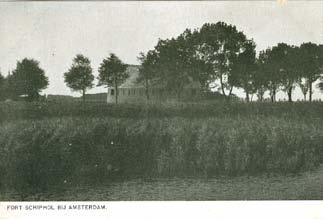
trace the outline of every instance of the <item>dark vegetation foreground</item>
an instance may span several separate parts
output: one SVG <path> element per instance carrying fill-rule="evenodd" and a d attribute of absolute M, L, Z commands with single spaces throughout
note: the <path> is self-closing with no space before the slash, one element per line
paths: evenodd
<path fill-rule="evenodd" d="M 3 104 L 0 108 L 1 113 L 0 142 L 0 182 L 1 200 L 31 199 L 48 200 L 72 200 L 76 199 L 111 200 L 156 200 L 251 199 L 314 199 L 322 196 L 323 192 L 316 177 L 320 177 L 321 172 L 318 168 L 323 160 L 323 103 L 247 103 L 229 102 L 167 104 L 161 105 L 117 105 L 66 103 L 28 103 L 12 102 Z M 307 195 L 299 189 L 301 184 L 311 187 L 311 191 L 318 191 Z M 188 196 L 173 191 L 180 188 L 187 189 Z M 244 184 L 250 184 L 255 179 L 256 192 Z M 293 192 L 280 193 L 283 186 L 289 192 L 292 187 L 298 190 Z M 78 188 L 83 192 L 79 195 L 72 191 Z M 127 196 L 122 190 L 131 191 Z M 107 195 L 111 192 L 121 196 Z M 272 183 L 277 179 L 280 183 Z M 94 193 L 107 194 L 101 196 Z"/>
<path fill-rule="evenodd" d="M 74 186 L 31 194 L 24 194 L 12 191 L 4 193 L 0 196 L 1 200 L 54 201 L 128 201 L 181 200 L 195 201 L 198 200 L 323 200 L 323 165 L 315 170 L 305 172 L 295 175 L 275 175 L 268 176 L 264 175 L 254 176 L 226 177 L 216 177 L 208 179 L 198 178 L 178 178 L 136 179 L 114 182 L 110 182 L 96 186 L 90 185 Z"/>

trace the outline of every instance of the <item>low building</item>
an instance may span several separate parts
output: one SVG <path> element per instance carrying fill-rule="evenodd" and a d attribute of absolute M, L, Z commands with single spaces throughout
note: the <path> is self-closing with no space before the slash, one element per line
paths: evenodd
<path fill-rule="evenodd" d="M 146 90 L 145 86 L 137 81 L 139 74 L 139 66 L 133 65 L 129 65 L 126 71 L 127 71 L 129 77 L 123 84 L 119 86 L 116 92 L 114 87 L 108 87 L 107 94 L 107 103 L 114 103 L 117 95 L 118 95 L 118 102 L 130 102 L 134 103 L 143 102 L 147 101 L 147 97 Z M 149 93 L 149 101 L 155 102 L 162 101 L 172 100 L 177 98 L 176 95 L 161 87 L 157 86 L 153 86 L 148 89 Z M 190 99 L 199 97 L 200 93 L 200 84 L 197 82 L 193 82 L 184 86 L 183 92 L 181 94 L 182 99 Z"/>

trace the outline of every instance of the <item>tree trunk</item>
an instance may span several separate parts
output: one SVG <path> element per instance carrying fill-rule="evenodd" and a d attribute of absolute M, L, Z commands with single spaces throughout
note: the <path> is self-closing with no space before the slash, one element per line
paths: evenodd
<path fill-rule="evenodd" d="M 264 98 L 263 94 L 260 94 L 260 101 L 263 102 Z"/>
<path fill-rule="evenodd" d="M 306 101 L 306 93 L 303 93 L 304 97 L 304 101 Z"/>
<path fill-rule="evenodd" d="M 221 73 L 220 80 L 221 87 L 222 93 L 225 97 L 226 96 L 224 88 L 224 85 L 222 79 L 222 75 Z"/>
<path fill-rule="evenodd" d="M 115 82 L 115 103 L 118 104 L 118 87 L 116 81 Z"/>
<path fill-rule="evenodd" d="M 264 98 L 263 99 L 264 93 L 262 88 L 258 88 L 260 89 L 257 89 L 257 93 L 256 93 L 258 100 L 258 101 L 262 102 Z"/>
<path fill-rule="evenodd" d="M 86 92 L 84 88 L 82 91 L 82 97 L 83 105 L 85 102 L 85 92 Z"/>
<path fill-rule="evenodd" d="M 276 89 L 272 89 L 271 94 L 271 102 L 275 102 L 276 100 Z"/>
<path fill-rule="evenodd" d="M 109 87 L 107 87 L 107 98 L 106 101 L 108 105 L 108 101 L 109 91 Z"/>
<path fill-rule="evenodd" d="M 292 102 L 292 87 L 291 87 L 289 88 L 288 89 L 287 93 L 288 95 L 288 102 Z"/>
<path fill-rule="evenodd" d="M 233 86 L 230 87 L 229 95 L 227 96 L 231 96 L 232 94 Z"/>
<path fill-rule="evenodd" d="M 309 102 L 312 102 L 312 95 L 313 91 L 312 90 L 312 82 L 313 81 L 309 80 Z"/>
<path fill-rule="evenodd" d="M 246 95 L 246 102 L 249 102 L 250 100 L 248 91 L 245 91 Z"/>
<path fill-rule="evenodd" d="M 149 83 L 147 78 L 145 81 L 146 87 L 145 85 L 146 91 L 146 96 L 148 102 L 149 100 Z"/>

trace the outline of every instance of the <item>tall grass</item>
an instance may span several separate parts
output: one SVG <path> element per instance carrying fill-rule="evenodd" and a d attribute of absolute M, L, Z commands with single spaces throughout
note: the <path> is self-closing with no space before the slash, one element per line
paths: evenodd
<path fill-rule="evenodd" d="M 323 136 L 321 123 L 311 120 L 307 122 L 281 118 L 265 117 L 254 116 L 252 120 L 244 117 L 236 118 L 220 117 L 194 119 L 177 117 L 167 118 L 134 119 L 128 118 L 85 118 L 69 117 L 40 120 L 28 120 L 9 122 L 4 122 L 0 128 L 0 185 L 4 188 L 10 188 L 20 191 L 32 191 L 45 190 L 53 186 L 76 185 L 86 183 L 101 183 L 111 180 L 129 177 L 210 177 L 222 175 L 228 175 L 232 176 L 246 174 L 271 173 L 294 173 L 315 168 L 322 160 Z"/>

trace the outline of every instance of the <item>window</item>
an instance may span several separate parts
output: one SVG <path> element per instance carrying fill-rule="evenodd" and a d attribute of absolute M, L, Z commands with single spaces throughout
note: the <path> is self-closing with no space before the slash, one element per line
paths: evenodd
<path fill-rule="evenodd" d="M 129 88 L 128 91 L 128 96 L 132 95 L 131 94 L 130 92 L 131 92 Z"/>
<path fill-rule="evenodd" d="M 125 89 L 122 89 L 123 93 L 122 91 L 122 94 L 125 95 Z"/>
<path fill-rule="evenodd" d="M 115 95 L 114 94 L 114 90 L 112 88 L 111 90 L 111 96 Z"/>

